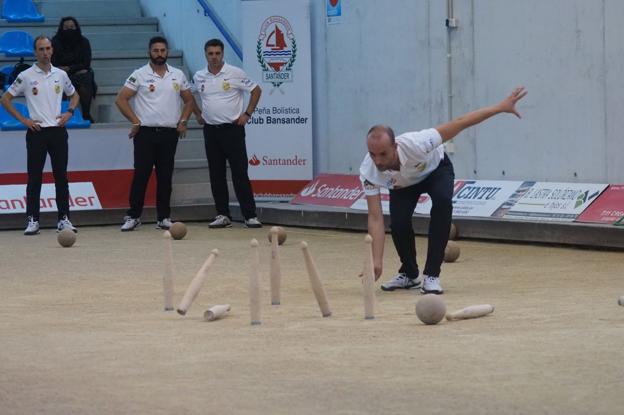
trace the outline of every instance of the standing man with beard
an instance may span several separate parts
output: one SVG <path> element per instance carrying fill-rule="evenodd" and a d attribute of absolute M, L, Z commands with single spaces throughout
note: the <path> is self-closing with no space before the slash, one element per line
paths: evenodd
<path fill-rule="evenodd" d="M 95 94 L 96 87 L 93 72 L 90 66 L 91 62 L 91 48 L 89 40 L 81 34 L 80 25 L 74 17 L 68 16 L 61 18 L 56 35 L 52 39 L 53 52 L 52 64 L 66 72 L 77 91 L 80 97 L 80 103 L 83 119 L 94 122 L 90 112 L 91 101 Z"/>
<path fill-rule="evenodd" d="M 140 225 L 146 189 L 153 167 L 155 167 L 157 182 L 157 229 L 169 229 L 172 224 L 170 217 L 170 201 L 175 154 L 178 140 L 186 135 L 187 121 L 194 108 L 195 104 L 187 79 L 182 71 L 166 64 L 168 53 L 168 41 L 163 37 L 158 36 L 150 39 L 149 46 L 150 62 L 144 66 L 133 72 L 117 95 L 116 104 L 122 114 L 133 124 L 128 137 L 134 140 L 134 174 L 129 197 L 130 208 L 120 231 L 132 231 Z"/>

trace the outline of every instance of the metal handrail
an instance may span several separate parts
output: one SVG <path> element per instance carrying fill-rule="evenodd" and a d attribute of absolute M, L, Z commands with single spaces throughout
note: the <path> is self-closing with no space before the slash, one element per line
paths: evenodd
<path fill-rule="evenodd" d="M 239 42 L 235 38 L 234 36 L 229 30 L 218 15 L 212 6 L 211 6 L 204 0 L 198 0 L 198 2 L 202 7 L 204 11 L 204 16 L 208 16 L 219 30 L 223 36 L 230 45 L 234 51 L 241 61 L 243 60 L 243 56 L 242 49 Z"/>

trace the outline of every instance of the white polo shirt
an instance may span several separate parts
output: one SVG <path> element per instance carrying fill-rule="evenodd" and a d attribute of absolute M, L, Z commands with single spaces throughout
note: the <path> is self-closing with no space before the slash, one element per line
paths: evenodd
<path fill-rule="evenodd" d="M 444 150 L 441 145 L 443 141 L 441 136 L 435 128 L 420 131 L 404 133 L 395 138 L 400 164 L 399 171 L 393 170 L 381 171 L 376 167 L 368 152 L 360 165 L 360 178 L 366 196 L 379 195 L 381 187 L 392 189 L 410 186 L 422 181 L 434 170 L 438 167 L 444 156 Z"/>
<path fill-rule="evenodd" d="M 167 70 L 163 77 L 154 72 L 149 63 L 132 73 L 123 85 L 137 93 L 130 101 L 132 107 L 142 126 L 155 127 L 166 127 L 175 128 L 180 120 L 183 102 L 180 93 L 190 88 L 187 78 L 182 71 L 166 64 Z"/>
<path fill-rule="evenodd" d="M 213 125 L 231 123 L 237 120 L 243 111 L 244 92 L 250 92 L 258 85 L 249 79 L 243 70 L 225 63 L 219 73 L 214 75 L 206 68 L 195 73 L 193 78 L 194 88 L 201 98 L 202 108 L 202 117 L 207 123 Z"/>
<path fill-rule="evenodd" d="M 63 92 L 68 96 L 75 94 L 75 89 L 65 71 L 52 66 L 50 72 L 46 73 L 34 63 L 30 68 L 20 73 L 8 90 L 13 97 L 24 95 L 26 99 L 30 119 L 40 122 L 41 127 L 57 127 L 61 111 L 61 104 Z"/>

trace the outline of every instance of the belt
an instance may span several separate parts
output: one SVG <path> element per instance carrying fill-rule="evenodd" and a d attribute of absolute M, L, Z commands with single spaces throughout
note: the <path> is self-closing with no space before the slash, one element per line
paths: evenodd
<path fill-rule="evenodd" d="M 168 127 L 156 127 L 144 126 L 140 126 L 140 130 L 144 130 L 152 132 L 157 132 L 170 133 L 175 132 L 178 130 L 176 128 Z"/>
<path fill-rule="evenodd" d="M 214 125 L 210 124 L 205 124 L 205 127 L 209 128 L 222 129 L 228 128 L 241 127 L 237 124 L 233 123 L 226 123 L 222 124 L 218 124 Z"/>

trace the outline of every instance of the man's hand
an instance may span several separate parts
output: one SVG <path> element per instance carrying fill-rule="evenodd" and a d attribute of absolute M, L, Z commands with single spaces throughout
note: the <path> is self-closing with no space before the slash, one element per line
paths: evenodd
<path fill-rule="evenodd" d="M 186 134 L 187 130 L 187 127 L 186 122 L 178 122 L 177 126 L 177 130 L 179 137 L 180 138 L 184 138 Z"/>
<path fill-rule="evenodd" d="M 66 113 L 62 113 L 58 118 L 57 116 L 58 124 L 60 127 L 64 127 L 69 120 L 71 119 L 72 115 L 72 114 L 68 112 L 64 112 Z"/>
<path fill-rule="evenodd" d="M 381 276 L 382 274 L 382 266 L 375 266 L 374 269 L 374 278 L 376 282 Z M 364 277 L 364 271 L 358 274 L 359 279 Z"/>
<path fill-rule="evenodd" d="M 375 264 L 374 267 L 374 271 L 375 281 L 376 281 L 381 277 L 383 269 L 382 268 L 382 264 Z"/>
<path fill-rule="evenodd" d="M 516 103 L 529 93 L 522 87 L 517 87 L 511 94 L 511 95 L 506 98 L 500 103 L 498 105 L 501 112 L 510 113 L 515 114 L 519 119 L 521 116 L 517 111 L 515 107 Z"/>
<path fill-rule="evenodd" d="M 245 113 L 244 113 L 240 115 L 236 122 L 236 124 L 240 126 L 244 126 L 248 121 L 251 118 Z"/>
<path fill-rule="evenodd" d="M 129 139 L 133 139 L 138 133 L 140 128 L 140 124 L 133 124 L 128 135 Z"/>
<path fill-rule="evenodd" d="M 203 126 L 203 125 L 207 124 L 206 123 L 202 116 L 200 115 L 202 114 L 196 114 L 196 119 L 199 124 Z"/>
<path fill-rule="evenodd" d="M 24 124 L 30 130 L 35 131 L 39 131 L 41 130 L 40 121 L 36 120 L 29 119 L 25 119 Z"/>

